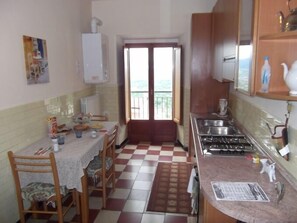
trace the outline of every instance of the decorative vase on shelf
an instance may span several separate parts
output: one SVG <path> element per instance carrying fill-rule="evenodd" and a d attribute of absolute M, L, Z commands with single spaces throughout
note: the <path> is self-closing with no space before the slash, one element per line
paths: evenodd
<path fill-rule="evenodd" d="M 269 63 L 269 58 L 270 57 L 266 56 L 264 58 L 264 63 L 261 69 L 261 84 L 262 84 L 261 88 L 261 92 L 266 93 L 268 93 L 270 80 L 271 76 L 271 67 Z"/>

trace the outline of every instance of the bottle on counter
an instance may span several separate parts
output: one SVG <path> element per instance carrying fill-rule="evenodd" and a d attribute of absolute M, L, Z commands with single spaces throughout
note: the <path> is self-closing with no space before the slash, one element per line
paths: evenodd
<path fill-rule="evenodd" d="M 266 56 L 264 58 L 264 63 L 261 70 L 261 82 L 262 86 L 261 88 L 261 92 L 268 93 L 269 85 L 271 74 L 271 67 L 269 63 L 269 58 L 270 57 Z"/>
<path fill-rule="evenodd" d="M 49 117 L 48 118 L 48 126 L 49 136 L 52 137 L 56 137 L 57 135 L 57 118 L 53 116 Z"/>
<path fill-rule="evenodd" d="M 58 152 L 59 150 L 58 139 L 57 138 L 53 138 L 52 140 L 53 144 L 54 152 Z"/>

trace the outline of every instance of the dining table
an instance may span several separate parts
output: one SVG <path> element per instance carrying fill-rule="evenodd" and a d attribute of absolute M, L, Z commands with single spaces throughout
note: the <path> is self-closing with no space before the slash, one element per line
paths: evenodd
<path fill-rule="evenodd" d="M 99 151 L 103 149 L 104 141 L 104 135 L 107 133 L 111 133 L 114 128 L 117 124 L 117 122 L 104 121 L 106 122 L 100 122 L 101 129 L 96 129 L 96 137 L 94 134 L 94 129 L 89 129 L 82 132 L 81 138 L 77 138 L 73 131 L 66 135 L 65 134 L 64 144 L 59 146 L 59 151 L 55 152 L 53 150 L 54 146 L 51 137 L 45 137 L 22 149 L 15 153 L 19 155 L 31 155 L 44 156 L 48 155 L 51 151 L 54 152 L 60 183 L 61 186 L 65 186 L 69 189 L 75 189 L 79 192 L 80 198 L 80 209 L 82 221 L 84 223 L 88 223 L 89 211 L 88 184 L 87 182 L 86 169 L 91 160 L 93 160 L 95 156 L 99 154 Z M 22 187 L 32 182 L 36 182 L 53 183 L 51 178 L 45 174 L 35 175 L 25 173 L 20 176 Z"/>

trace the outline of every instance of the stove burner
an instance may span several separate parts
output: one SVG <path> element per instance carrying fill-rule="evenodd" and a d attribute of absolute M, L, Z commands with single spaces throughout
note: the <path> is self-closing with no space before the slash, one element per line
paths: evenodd
<path fill-rule="evenodd" d="M 255 152 L 253 145 L 245 136 L 241 135 L 239 136 L 200 136 L 201 144 L 204 154 L 211 154 L 216 155 L 214 154 L 225 155 L 243 155 L 247 153 L 251 153 Z"/>

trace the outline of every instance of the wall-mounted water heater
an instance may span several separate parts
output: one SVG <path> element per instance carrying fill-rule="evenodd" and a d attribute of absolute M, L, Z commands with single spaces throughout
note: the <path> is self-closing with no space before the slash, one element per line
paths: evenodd
<path fill-rule="evenodd" d="M 108 41 L 107 36 L 101 33 L 83 33 L 82 36 L 83 59 L 84 81 L 89 84 L 94 84 L 107 82 L 109 78 L 108 65 Z"/>

